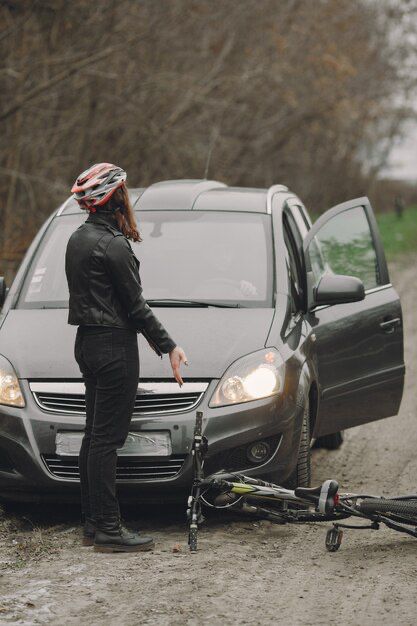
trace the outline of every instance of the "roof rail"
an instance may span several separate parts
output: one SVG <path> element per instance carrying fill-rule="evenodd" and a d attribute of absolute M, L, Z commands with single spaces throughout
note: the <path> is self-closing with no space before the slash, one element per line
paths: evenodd
<path fill-rule="evenodd" d="M 288 187 L 284 185 L 280 184 L 276 184 L 271 186 L 270 186 L 267 193 L 266 206 L 266 212 L 270 214 L 272 213 L 272 200 L 275 193 L 288 191 Z"/>
<path fill-rule="evenodd" d="M 164 208 L 169 210 L 182 209 L 192 210 L 196 199 L 202 192 L 217 188 L 225 188 L 228 186 L 219 181 L 203 179 L 178 179 L 176 180 L 168 180 L 155 183 L 146 188 L 142 194 L 137 204 L 138 210 L 160 209 Z"/>

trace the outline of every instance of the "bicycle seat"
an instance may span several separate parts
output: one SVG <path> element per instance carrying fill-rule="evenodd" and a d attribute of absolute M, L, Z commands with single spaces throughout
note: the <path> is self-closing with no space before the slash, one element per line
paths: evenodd
<path fill-rule="evenodd" d="M 297 487 L 294 491 L 295 495 L 298 497 L 314 503 L 320 512 L 327 513 L 333 509 L 335 504 L 335 498 L 337 494 L 339 486 L 336 480 L 327 480 L 321 485 L 315 488 L 309 488 Z"/>

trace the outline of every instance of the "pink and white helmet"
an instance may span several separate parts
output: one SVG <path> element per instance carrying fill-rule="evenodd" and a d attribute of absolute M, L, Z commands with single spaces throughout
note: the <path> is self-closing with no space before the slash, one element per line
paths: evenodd
<path fill-rule="evenodd" d="M 127 174 L 122 168 L 110 163 L 100 163 L 92 166 L 80 174 L 76 180 L 71 190 L 81 207 L 95 213 L 97 207 L 106 203 L 117 188 L 121 186 L 127 178 Z"/>

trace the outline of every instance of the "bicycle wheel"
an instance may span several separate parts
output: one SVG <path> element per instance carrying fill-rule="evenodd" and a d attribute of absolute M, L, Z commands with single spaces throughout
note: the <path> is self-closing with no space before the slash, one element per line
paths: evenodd
<path fill-rule="evenodd" d="M 389 516 L 390 514 L 399 517 L 405 517 L 410 521 L 414 520 L 417 524 L 417 500 L 401 500 L 377 498 L 370 499 L 365 499 L 356 506 L 357 510 L 365 514 L 379 514 Z"/>
<path fill-rule="evenodd" d="M 189 531 L 188 543 L 190 551 L 191 552 L 193 553 L 197 551 L 197 529 L 192 527 Z"/>

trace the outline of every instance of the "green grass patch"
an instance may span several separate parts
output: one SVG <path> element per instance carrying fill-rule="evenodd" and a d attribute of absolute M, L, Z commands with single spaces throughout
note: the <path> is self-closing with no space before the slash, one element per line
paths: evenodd
<path fill-rule="evenodd" d="M 417 250 L 417 207 L 412 207 L 405 210 L 402 218 L 398 218 L 394 212 L 380 214 L 376 214 L 378 224 L 383 242 L 385 252 L 388 260 L 390 261 L 403 255 Z"/>

